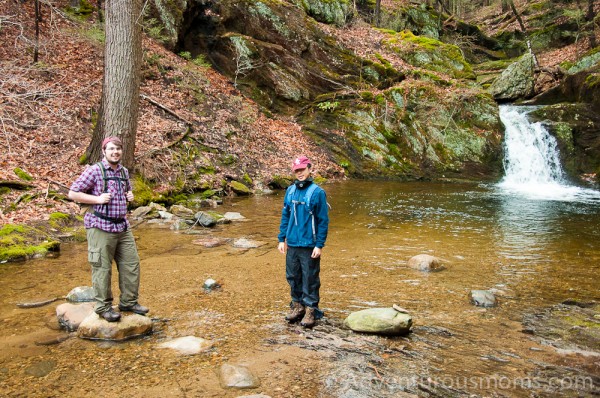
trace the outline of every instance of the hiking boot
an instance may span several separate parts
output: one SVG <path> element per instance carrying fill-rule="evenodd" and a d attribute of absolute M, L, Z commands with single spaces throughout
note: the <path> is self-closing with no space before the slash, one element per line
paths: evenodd
<path fill-rule="evenodd" d="M 112 308 L 108 310 L 99 314 L 100 317 L 109 322 L 116 322 L 120 320 L 121 316 L 121 314 L 115 311 Z"/>
<path fill-rule="evenodd" d="M 298 321 L 305 313 L 305 308 L 301 303 L 297 302 L 292 302 L 292 304 L 290 308 L 290 312 L 285 316 L 285 320 L 291 323 Z"/>
<path fill-rule="evenodd" d="M 300 324 L 304 327 L 307 328 L 312 328 L 315 324 L 315 309 L 310 307 L 306 307 L 306 311 L 304 316 Z"/>
<path fill-rule="evenodd" d="M 128 311 L 133 312 L 140 315 L 144 315 L 148 313 L 149 312 L 149 308 L 143 306 L 138 303 L 134 304 L 136 305 L 130 306 L 128 307 L 119 305 L 119 310 L 122 311 Z"/>

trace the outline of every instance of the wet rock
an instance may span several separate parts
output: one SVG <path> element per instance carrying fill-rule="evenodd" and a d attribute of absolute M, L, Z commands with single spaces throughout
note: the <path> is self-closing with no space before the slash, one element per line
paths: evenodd
<path fill-rule="evenodd" d="M 211 278 L 209 278 L 204 282 L 203 289 L 208 292 L 217 289 L 221 287 L 219 283 L 215 280 Z"/>
<path fill-rule="evenodd" d="M 487 290 L 472 290 L 469 296 L 472 303 L 477 306 L 482 307 L 494 307 L 497 305 L 497 301 L 494 295 L 491 291 Z"/>
<path fill-rule="evenodd" d="M 576 306 L 582 308 L 592 308 L 596 305 L 596 301 L 587 301 L 585 302 L 573 299 L 567 299 L 562 302 L 562 304 Z"/>
<path fill-rule="evenodd" d="M 181 218 L 188 219 L 193 219 L 194 217 L 194 211 L 186 207 L 179 205 L 174 205 L 170 207 L 170 212 L 176 216 Z"/>
<path fill-rule="evenodd" d="M 235 221 L 246 220 L 246 217 L 242 216 L 239 212 L 227 212 L 223 215 L 224 217 L 224 218 L 229 220 L 231 221 Z"/>
<path fill-rule="evenodd" d="M 351 313 L 344 322 L 345 326 L 356 332 L 370 333 L 386 335 L 405 335 L 409 333 L 412 325 L 412 317 L 408 314 L 400 312 L 392 308 L 372 308 Z"/>
<path fill-rule="evenodd" d="M 420 254 L 415 256 L 408 260 L 408 266 L 414 269 L 425 272 L 437 272 L 445 269 L 445 267 L 441 264 L 441 260 L 438 258 L 430 255 L 424 254 Z"/>
<path fill-rule="evenodd" d="M 58 321 L 61 327 L 71 332 L 76 331 L 84 320 L 85 319 L 94 312 L 95 303 L 87 303 L 78 304 L 64 303 L 55 308 Z"/>
<path fill-rule="evenodd" d="M 211 215 L 206 212 L 202 211 L 195 213 L 194 217 L 199 225 L 206 227 L 211 227 L 217 224 L 217 219 Z"/>
<path fill-rule="evenodd" d="M 175 350 L 184 355 L 194 355 L 208 350 L 213 346 L 213 342 L 205 339 L 193 336 L 187 336 L 170 340 L 157 345 L 157 348 L 166 348 Z"/>
<path fill-rule="evenodd" d="M 220 246 L 224 244 L 229 240 L 224 238 L 211 237 L 207 237 L 205 238 L 197 239 L 191 242 L 193 244 L 203 246 L 207 248 L 211 248 Z"/>
<path fill-rule="evenodd" d="M 524 315 L 523 326 L 530 334 L 542 339 L 545 345 L 550 345 L 565 351 L 579 352 L 590 357 L 600 357 L 600 320 L 596 317 L 600 312 L 600 303 L 588 308 L 571 304 L 558 304 L 548 308 L 538 309 L 531 313 Z"/>
<path fill-rule="evenodd" d="M 78 337 L 86 339 L 94 339 L 120 341 L 150 333 L 152 330 L 152 322 L 150 318 L 136 314 L 126 315 L 122 315 L 121 321 L 115 322 L 108 322 L 101 318 L 94 312 L 80 323 L 77 333 Z"/>
<path fill-rule="evenodd" d="M 153 210 L 150 206 L 142 206 L 137 208 L 132 211 L 131 216 L 134 219 L 139 219 L 143 218 L 147 215 Z"/>
<path fill-rule="evenodd" d="M 93 287 L 87 286 L 80 286 L 73 289 L 67 294 L 66 299 L 71 302 L 91 302 L 95 300 L 95 292 Z"/>
<path fill-rule="evenodd" d="M 223 364 L 219 370 L 219 379 L 222 388 L 236 388 L 238 389 L 255 388 L 260 385 L 260 381 L 247 367 L 239 365 Z"/>
<path fill-rule="evenodd" d="M 192 221 L 191 225 L 188 221 L 184 220 L 176 220 L 170 227 L 171 230 L 178 231 L 182 230 L 184 231 L 189 229 L 193 223 Z"/>
<path fill-rule="evenodd" d="M 265 242 L 256 241 L 245 238 L 240 238 L 238 239 L 237 239 L 233 242 L 233 246 L 237 248 L 242 248 L 246 249 L 253 248 L 257 248 L 262 246 L 266 244 Z"/>
<path fill-rule="evenodd" d="M 56 333 L 54 332 L 40 337 L 36 339 L 35 344 L 37 345 L 44 346 L 55 345 L 67 340 L 70 336 L 69 334 L 65 333 Z"/>
<path fill-rule="evenodd" d="M 53 360 L 46 361 L 41 361 L 33 364 L 25 369 L 25 374 L 36 377 L 43 377 L 49 374 L 53 370 L 55 369 L 57 363 Z"/>
<path fill-rule="evenodd" d="M 173 214 L 166 211 L 159 211 L 158 213 L 160 218 L 164 220 L 172 220 L 174 216 Z"/>

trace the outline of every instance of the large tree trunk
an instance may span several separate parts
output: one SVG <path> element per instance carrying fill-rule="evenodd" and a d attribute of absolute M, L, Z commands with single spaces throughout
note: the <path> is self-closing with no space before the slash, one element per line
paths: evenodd
<path fill-rule="evenodd" d="M 110 136 L 119 136 L 123 143 L 123 164 L 129 168 L 133 167 L 136 134 L 139 108 L 140 71 L 142 59 L 141 27 L 140 20 L 142 0 L 108 0 L 105 4 L 105 22 L 106 42 L 103 89 L 98 124 L 87 152 L 87 159 L 92 163 L 98 161 L 102 156 L 100 145 L 104 138 Z"/>

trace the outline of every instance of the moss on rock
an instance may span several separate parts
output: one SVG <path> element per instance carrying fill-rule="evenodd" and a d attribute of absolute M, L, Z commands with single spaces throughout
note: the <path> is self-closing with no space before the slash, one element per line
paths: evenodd
<path fill-rule="evenodd" d="M 60 250 L 60 242 L 54 239 L 49 235 L 38 229 L 28 226 L 9 224 L 5 224 L 0 230 L 0 262 L 16 261 L 20 261 L 43 256 L 50 252 L 56 252 Z"/>

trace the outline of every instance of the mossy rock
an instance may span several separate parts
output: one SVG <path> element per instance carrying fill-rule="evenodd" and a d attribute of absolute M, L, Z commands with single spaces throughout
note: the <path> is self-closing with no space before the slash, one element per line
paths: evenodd
<path fill-rule="evenodd" d="M 25 171 L 22 169 L 17 167 L 13 170 L 16 176 L 20 178 L 21 180 L 26 181 L 32 181 L 33 179 L 33 177 Z"/>
<path fill-rule="evenodd" d="M 229 187 L 235 194 L 243 196 L 251 195 L 252 194 L 252 190 L 245 185 L 237 181 L 230 181 L 228 184 Z"/>
<path fill-rule="evenodd" d="M 52 236 L 38 229 L 27 226 L 10 224 L 6 224 L 0 230 L 0 262 L 21 261 L 38 257 L 42 257 L 50 252 L 58 252 L 60 249 L 60 242 L 52 238 Z"/>
<path fill-rule="evenodd" d="M 288 176 L 284 176 L 274 175 L 268 183 L 267 186 L 272 189 L 285 189 L 288 187 L 292 184 L 294 180 L 292 177 Z"/>
<path fill-rule="evenodd" d="M 307 13 L 316 20 L 328 24 L 334 24 L 339 27 L 343 26 L 352 19 L 354 10 L 353 3 L 348 0 L 301 0 L 301 3 Z"/>
<path fill-rule="evenodd" d="M 414 66 L 449 74 L 455 78 L 476 80 L 476 77 L 470 64 L 466 61 L 458 47 L 454 45 L 448 44 L 432 38 L 417 36 L 409 31 L 402 31 L 383 40 L 383 45 L 395 52 L 405 61 Z"/>

